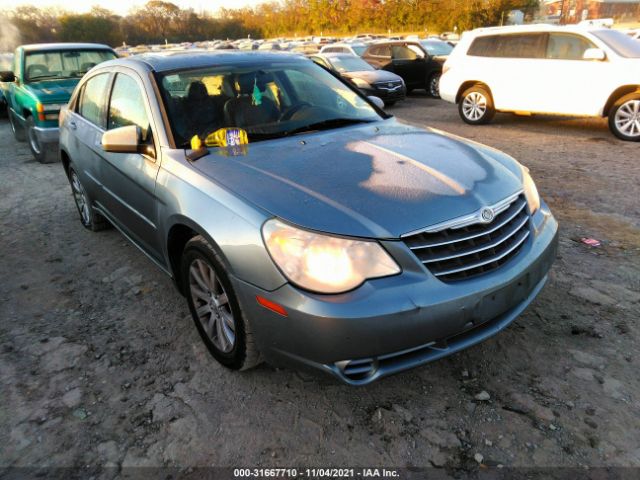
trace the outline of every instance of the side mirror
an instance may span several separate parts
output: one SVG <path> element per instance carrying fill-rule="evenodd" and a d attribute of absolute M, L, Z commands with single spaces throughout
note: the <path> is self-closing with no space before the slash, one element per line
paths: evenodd
<path fill-rule="evenodd" d="M 383 101 L 383 100 L 376 96 L 368 96 L 369 101 L 371 101 L 374 105 L 380 109 L 384 109 L 385 105 Z"/>
<path fill-rule="evenodd" d="M 121 153 L 138 153 L 147 155 L 151 157 L 155 158 L 153 147 L 141 143 L 141 132 L 139 127 L 134 125 L 130 125 L 106 131 L 103 135 L 101 143 L 104 150 L 108 152 Z"/>
<path fill-rule="evenodd" d="M 583 60 L 587 60 L 602 61 L 606 60 L 607 57 L 605 52 L 601 49 L 597 48 L 589 48 L 584 52 L 583 56 Z"/>
<path fill-rule="evenodd" d="M 11 71 L 0 71 L 0 82 L 14 82 L 16 79 L 15 74 Z"/>

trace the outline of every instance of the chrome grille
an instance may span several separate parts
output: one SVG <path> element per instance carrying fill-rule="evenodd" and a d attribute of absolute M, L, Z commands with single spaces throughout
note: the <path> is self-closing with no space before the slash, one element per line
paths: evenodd
<path fill-rule="evenodd" d="M 495 215 L 490 223 L 480 222 L 480 212 L 465 218 L 461 221 L 448 222 L 452 227 L 440 229 L 429 229 L 425 231 L 408 235 L 403 237 L 405 243 L 425 266 L 439 279 L 445 281 L 454 281 L 466 279 L 495 270 L 515 256 L 525 243 L 530 234 L 527 201 L 521 193 L 491 208 Z"/>
<path fill-rule="evenodd" d="M 390 91 L 394 91 L 402 87 L 402 81 L 390 81 L 386 82 L 378 82 L 373 85 L 377 88 Z"/>

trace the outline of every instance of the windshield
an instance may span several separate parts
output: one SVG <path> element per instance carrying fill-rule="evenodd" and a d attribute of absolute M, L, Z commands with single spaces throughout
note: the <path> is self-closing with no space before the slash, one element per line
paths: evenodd
<path fill-rule="evenodd" d="M 352 50 L 359 56 L 362 56 L 364 53 L 367 47 L 365 46 L 351 46 Z"/>
<path fill-rule="evenodd" d="M 640 58 L 640 42 L 619 31 L 613 30 L 598 30 L 591 33 L 598 38 L 619 55 L 626 58 Z"/>
<path fill-rule="evenodd" d="M 350 55 L 342 55 L 344 56 L 328 57 L 330 61 L 336 70 L 341 73 L 345 72 L 364 71 L 371 71 L 375 70 L 372 66 L 365 61 L 357 57 Z"/>
<path fill-rule="evenodd" d="M 48 51 L 27 53 L 25 57 L 25 81 L 34 81 L 40 79 L 82 77 L 86 72 L 99 63 L 116 58 L 116 56 L 112 51 L 106 50 L 67 50 L 63 51 Z"/>
<path fill-rule="evenodd" d="M 420 43 L 427 51 L 431 56 L 440 56 L 449 55 L 454 48 L 446 42 L 438 41 L 424 41 Z"/>
<path fill-rule="evenodd" d="M 357 93 L 325 70 L 311 62 L 281 63 L 272 62 L 262 65 L 240 66 L 224 66 L 193 70 L 186 70 L 157 75 L 177 146 L 187 147 L 195 134 L 204 139 L 213 132 L 225 128 L 240 128 L 247 132 L 248 141 L 252 142 L 326 128 L 333 128 L 356 123 L 375 121 L 381 118 L 373 107 Z"/>

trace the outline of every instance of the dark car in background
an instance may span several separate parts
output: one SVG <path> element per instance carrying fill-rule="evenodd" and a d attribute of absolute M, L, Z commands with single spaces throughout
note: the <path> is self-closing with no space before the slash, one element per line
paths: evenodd
<path fill-rule="evenodd" d="M 369 64 L 360 58 L 350 54 L 338 53 L 317 54 L 309 58 L 315 62 L 338 73 L 342 77 L 353 84 L 363 92 L 366 96 L 375 96 L 379 98 L 388 106 L 395 104 L 397 101 L 404 100 L 406 96 L 406 88 L 403 79 L 399 76 L 391 72 L 383 70 L 376 70 Z"/>
<path fill-rule="evenodd" d="M 374 67 L 392 72 L 403 78 L 408 93 L 415 89 L 425 89 L 429 95 L 439 99 L 439 80 L 442 73 L 443 65 L 450 50 L 446 51 L 444 46 L 453 49 L 444 42 L 433 40 L 417 40 L 413 41 L 383 41 L 370 45 L 363 55 L 362 58 Z M 439 48 L 435 50 L 436 41 Z"/>
<path fill-rule="evenodd" d="M 3 116 L 7 114 L 8 97 L 9 83 L 5 82 L 0 82 L 0 116 Z M 11 70 L 12 66 L 13 58 L 13 53 L 0 53 L 0 71 L 7 71 Z"/>

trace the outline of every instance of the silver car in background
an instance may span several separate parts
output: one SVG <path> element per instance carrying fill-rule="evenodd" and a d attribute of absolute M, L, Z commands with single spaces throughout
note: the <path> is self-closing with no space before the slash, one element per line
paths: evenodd
<path fill-rule="evenodd" d="M 541 291 L 557 250 L 557 223 L 538 193 L 526 168 L 499 151 L 441 132 L 403 125 L 377 108 L 377 103 L 308 59 L 292 55 L 257 52 L 218 52 L 210 53 L 144 55 L 103 63 L 85 76 L 60 119 L 60 154 L 83 225 L 93 231 L 112 223 L 170 277 L 185 296 L 197 328 L 212 355 L 228 368 L 245 369 L 263 361 L 324 371 L 349 384 L 362 384 L 445 356 L 487 339 L 511 323 Z"/>

